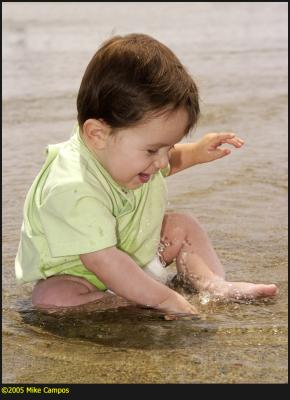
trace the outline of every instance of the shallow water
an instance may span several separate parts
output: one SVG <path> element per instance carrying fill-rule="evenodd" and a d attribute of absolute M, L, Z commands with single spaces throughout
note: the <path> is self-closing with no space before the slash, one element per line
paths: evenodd
<path fill-rule="evenodd" d="M 57 3 L 3 3 L 3 207 L 3 382 L 60 383 L 282 383 L 287 382 L 287 335 L 288 329 L 287 296 L 287 211 L 287 3 L 154 3 L 137 4 Z M 44 160 L 44 149 L 47 144 L 67 140 L 75 120 L 75 98 L 84 68 L 99 44 L 112 34 L 121 34 L 134 31 L 149 33 L 164 42 L 175 51 L 196 79 L 202 98 L 202 117 L 193 138 L 197 138 L 209 131 L 236 131 L 246 142 L 245 146 L 223 159 L 210 164 L 200 165 L 168 178 L 169 194 L 168 209 L 192 212 L 202 222 L 224 264 L 229 279 L 271 283 L 276 283 L 281 291 L 276 299 L 248 304 L 207 302 L 205 297 L 185 293 L 189 300 L 200 308 L 201 315 L 190 320 L 166 321 L 156 312 L 131 306 L 117 298 L 58 315 L 35 311 L 30 303 L 31 285 L 15 286 L 13 261 L 17 250 L 25 194 Z"/>

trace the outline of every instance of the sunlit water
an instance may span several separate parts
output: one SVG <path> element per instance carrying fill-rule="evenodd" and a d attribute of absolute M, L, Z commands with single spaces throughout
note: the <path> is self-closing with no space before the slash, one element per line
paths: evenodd
<path fill-rule="evenodd" d="M 3 8 L 4 17 L 3 66 L 3 186 L 3 382 L 64 383 L 203 383 L 287 382 L 287 377 L 287 80 L 287 3 L 186 3 L 111 4 L 83 3 L 4 3 Z M 85 66 L 100 43 L 111 35 L 137 31 L 151 34 L 171 47 L 192 73 L 200 89 L 202 117 L 192 139 L 210 131 L 235 131 L 247 142 L 242 150 L 232 150 L 232 155 L 216 162 L 194 167 L 168 179 L 169 195 L 168 209 L 192 212 L 203 223 L 224 265 L 229 279 L 273 283 L 279 285 L 280 293 L 276 299 L 251 303 L 219 303 L 177 287 L 202 313 L 190 320 L 166 321 L 158 312 L 134 307 L 117 298 L 61 314 L 47 313 L 34 310 L 30 303 L 31 285 L 16 287 L 14 277 L 14 259 L 18 244 L 24 198 L 28 189 L 44 160 L 44 150 L 47 144 L 66 140 L 76 119 L 75 98 Z"/>

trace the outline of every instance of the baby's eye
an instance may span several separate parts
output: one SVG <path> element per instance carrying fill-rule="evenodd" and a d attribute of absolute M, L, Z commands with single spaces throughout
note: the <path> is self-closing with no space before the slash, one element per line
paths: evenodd
<path fill-rule="evenodd" d="M 152 150 L 154 149 L 151 149 L 147 150 L 148 154 L 153 155 L 153 154 L 157 154 L 158 153 L 158 149 Z"/>

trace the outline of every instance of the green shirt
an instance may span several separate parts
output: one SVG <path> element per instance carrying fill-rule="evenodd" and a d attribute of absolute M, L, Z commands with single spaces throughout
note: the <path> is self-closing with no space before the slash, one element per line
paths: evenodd
<path fill-rule="evenodd" d="M 91 272 L 85 268 L 78 255 L 97 251 L 114 246 L 128 254 L 142 268 L 155 257 L 157 252 L 162 224 L 167 198 L 167 190 L 161 170 L 138 189 L 124 191 L 112 178 L 87 148 L 81 138 L 78 127 L 76 127 L 73 136 L 66 142 L 48 146 L 46 162 L 30 188 L 24 206 L 24 218 L 21 230 L 21 238 L 15 263 L 16 280 L 21 283 L 34 281 L 58 274 L 66 274 L 84 277 L 101 290 L 106 290 L 106 286 Z"/>

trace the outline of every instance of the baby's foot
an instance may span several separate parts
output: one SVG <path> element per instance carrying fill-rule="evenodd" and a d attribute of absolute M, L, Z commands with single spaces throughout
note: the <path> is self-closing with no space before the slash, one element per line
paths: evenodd
<path fill-rule="evenodd" d="M 257 299 L 275 296 L 278 292 L 277 286 L 273 284 L 256 284 L 244 282 L 229 282 L 221 280 L 215 280 L 206 285 L 205 290 L 210 293 L 215 297 L 223 299 L 233 299 L 244 300 Z"/>

